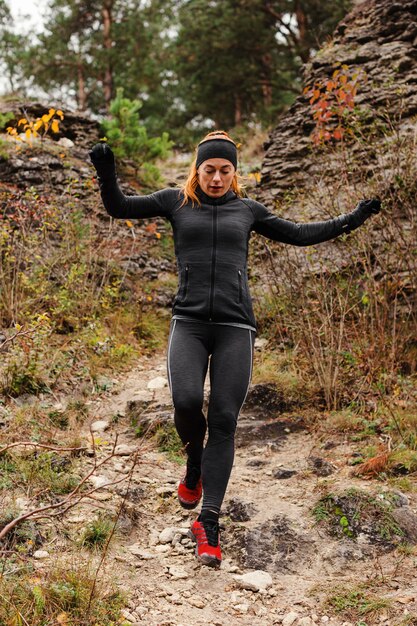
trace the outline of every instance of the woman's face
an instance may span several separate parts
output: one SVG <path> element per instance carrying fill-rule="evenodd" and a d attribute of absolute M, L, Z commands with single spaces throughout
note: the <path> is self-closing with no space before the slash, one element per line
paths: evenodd
<path fill-rule="evenodd" d="M 220 158 L 212 158 L 205 161 L 200 165 L 197 172 L 199 185 L 202 191 L 209 196 L 214 198 L 222 196 L 230 189 L 235 172 L 235 169 L 231 162 L 226 159 Z"/>

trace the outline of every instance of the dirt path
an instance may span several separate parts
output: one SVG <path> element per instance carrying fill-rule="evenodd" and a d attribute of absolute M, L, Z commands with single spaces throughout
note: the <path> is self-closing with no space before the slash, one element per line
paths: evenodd
<path fill-rule="evenodd" d="M 163 626 L 235 625 L 266 626 L 277 624 L 288 626 L 383 624 L 391 626 L 417 623 L 417 596 L 414 554 L 402 558 L 396 550 L 387 551 L 366 542 L 364 538 L 333 539 L 320 528 L 311 514 L 311 508 L 326 491 L 338 492 L 353 486 L 371 491 L 375 489 L 375 482 L 350 478 L 347 461 L 352 451 L 343 441 L 319 444 L 305 428 L 298 415 L 276 416 L 265 421 L 258 406 L 256 411 L 243 408 L 240 418 L 235 463 L 224 506 L 222 541 L 224 560 L 219 571 L 199 565 L 195 558 L 193 545 L 185 534 L 196 513 L 182 510 L 176 499 L 176 484 L 184 469 L 150 445 L 141 450 L 117 533 L 103 568 L 129 592 L 130 600 L 124 617 L 132 623 Z M 110 422 L 110 427 L 100 436 L 112 443 L 117 431 L 120 455 L 114 457 L 99 478 L 113 481 L 129 469 L 129 456 L 143 441 L 137 437 L 126 413 L 127 402 L 136 402 L 151 417 L 172 414 L 171 400 L 166 382 L 165 356 L 159 355 L 141 364 L 107 400 L 93 407 L 95 419 Z M 392 607 L 363 617 L 362 621 L 346 621 L 323 608 L 323 600 L 335 585 L 349 586 L 372 579 L 375 575 L 382 576 L 381 596 L 392 599 Z M 272 584 L 259 591 L 244 589 L 235 576 L 261 569 L 272 577 Z M 122 483 L 100 493 L 100 506 L 117 507 L 124 488 Z M 159 384 L 164 386 L 153 390 L 148 387 Z M 78 510 L 73 520 L 82 519 Z"/>

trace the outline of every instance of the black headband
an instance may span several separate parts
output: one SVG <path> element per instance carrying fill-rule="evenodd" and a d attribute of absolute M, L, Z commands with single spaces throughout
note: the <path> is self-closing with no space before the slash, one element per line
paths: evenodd
<path fill-rule="evenodd" d="M 218 138 L 220 139 L 209 139 L 202 142 L 198 145 L 197 151 L 196 168 L 198 168 L 205 160 L 212 158 L 223 158 L 231 162 L 236 170 L 237 168 L 237 149 L 234 143 L 230 140 Z"/>

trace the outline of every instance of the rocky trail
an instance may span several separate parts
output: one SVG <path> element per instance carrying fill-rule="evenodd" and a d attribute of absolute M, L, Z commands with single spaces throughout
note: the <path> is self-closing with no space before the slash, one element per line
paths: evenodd
<path fill-rule="evenodd" d="M 118 513 L 118 525 L 101 568 L 102 575 L 126 590 L 129 600 L 123 615 L 129 623 L 153 626 L 241 625 L 266 626 L 277 624 L 300 626 L 319 624 L 346 626 L 381 624 L 392 626 L 417 623 L 417 588 L 415 574 L 415 552 L 404 556 L 391 546 L 372 542 L 366 527 L 355 541 L 351 537 L 333 538 L 318 525 L 310 511 L 323 493 L 341 491 L 353 486 L 375 493 L 375 482 L 351 477 L 347 462 L 353 451 L 344 440 L 320 440 L 308 430 L 300 414 L 280 414 L 251 390 L 240 416 L 234 468 L 223 508 L 221 540 L 224 560 L 219 571 L 203 566 L 196 561 L 193 544 L 186 533 L 197 512 L 182 510 L 176 499 L 176 486 L 184 468 L 157 449 L 148 436 L 137 437 L 138 428 L 145 429 L 156 420 L 172 420 L 172 406 L 166 377 L 165 354 L 159 354 L 145 360 L 102 398 L 90 407 L 94 420 L 91 426 L 97 441 L 96 462 L 108 455 L 117 438 L 114 454 L 89 480 L 93 485 L 100 488 L 90 503 L 81 504 L 70 511 L 68 521 L 74 529 L 99 512 Z M 361 622 L 340 617 L 323 602 L 334 587 L 340 585 L 345 589 L 367 582 L 389 601 L 388 608 L 364 615 Z M 398 509 L 414 515 L 409 497 L 398 492 Z"/>

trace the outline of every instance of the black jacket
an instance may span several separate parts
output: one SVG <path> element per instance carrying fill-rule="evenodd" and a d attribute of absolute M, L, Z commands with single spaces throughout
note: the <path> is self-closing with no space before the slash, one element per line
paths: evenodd
<path fill-rule="evenodd" d="M 360 211 L 360 205 L 352 212 L 324 221 L 299 224 L 278 217 L 260 203 L 251 199 L 237 197 L 231 190 L 219 198 L 212 198 L 199 191 L 201 206 L 188 204 L 180 207 L 184 195 L 177 189 L 169 188 L 144 196 L 127 196 L 122 193 L 115 177 L 99 181 L 102 199 L 107 212 L 115 218 L 136 219 L 163 216 L 172 224 L 179 277 L 179 287 L 172 306 L 173 314 L 185 315 L 203 321 L 244 323 L 256 327 L 247 277 L 248 242 L 252 230 L 275 241 L 301 246 L 313 245 L 334 238 L 359 226 L 369 216 Z"/>

